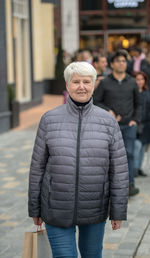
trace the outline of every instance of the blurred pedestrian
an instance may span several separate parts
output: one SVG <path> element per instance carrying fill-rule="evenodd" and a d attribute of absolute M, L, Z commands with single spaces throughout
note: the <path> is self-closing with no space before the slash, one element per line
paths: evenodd
<path fill-rule="evenodd" d="M 63 54 L 63 59 L 65 66 L 66 67 L 71 61 L 71 57 L 72 59 L 71 55 L 72 54 L 70 54 L 66 51 L 64 49 Z"/>
<path fill-rule="evenodd" d="M 74 52 L 72 59 L 72 62 L 78 61 L 82 61 L 82 51 L 83 50 L 79 49 L 78 50 Z"/>
<path fill-rule="evenodd" d="M 147 85 L 149 90 L 150 90 L 150 52 L 149 52 L 146 57 L 146 58 L 142 60 L 141 65 L 141 71 L 142 71 L 147 75 L 148 79 Z"/>
<path fill-rule="evenodd" d="M 136 76 L 135 76 L 137 84 L 139 89 L 142 107 L 142 118 L 139 126 L 138 127 L 137 134 L 137 138 L 135 142 L 134 155 L 134 170 L 135 176 L 139 176 L 137 175 L 143 176 L 147 176 L 143 171 L 141 168 L 144 157 L 145 150 L 146 148 L 146 144 L 149 144 L 150 142 L 150 92 L 148 91 L 147 82 L 147 76 L 145 73 L 141 72 L 137 72 Z"/>
<path fill-rule="evenodd" d="M 105 225 L 107 217 L 109 216 L 114 231 L 121 227 L 121 221 L 126 220 L 128 195 L 128 169 L 126 153 L 120 129 L 117 122 L 108 112 L 93 105 L 92 98 L 96 76 L 96 71 L 93 66 L 85 62 L 73 62 L 65 68 L 64 75 L 67 89 L 69 93 L 69 97 L 66 104 L 58 107 L 45 113 L 42 117 L 39 126 L 34 147 L 31 164 L 29 182 L 29 216 L 33 218 L 34 223 L 39 226 L 44 220 L 52 251 L 54 257 L 78 257 L 75 237 L 76 225 L 78 225 L 79 231 L 79 248 L 82 258 L 101 258 Z"/>
<path fill-rule="evenodd" d="M 66 104 L 67 100 L 69 95 L 67 90 L 64 90 L 63 93 L 63 104 Z"/>
<path fill-rule="evenodd" d="M 111 58 L 111 62 L 112 74 L 108 75 L 106 78 L 101 81 L 100 87 L 97 87 L 94 93 L 94 104 L 105 109 L 115 117 L 119 124 L 122 134 L 124 141 L 128 159 L 129 173 L 129 196 L 133 196 L 139 192 L 139 189 L 135 187 L 134 178 L 134 154 L 133 156 L 134 149 L 134 145 L 136 137 L 137 124 L 140 120 L 141 112 L 140 102 L 140 98 L 138 88 L 135 79 L 126 73 L 127 63 L 127 56 L 125 52 L 121 50 L 117 50 Z"/>
<path fill-rule="evenodd" d="M 87 51 L 86 49 L 82 51 L 81 54 L 81 60 L 79 61 L 84 61 L 90 63 L 88 64 L 92 64 L 93 60 L 93 58 L 92 54 L 88 49 Z"/>
<path fill-rule="evenodd" d="M 97 72 L 97 79 L 95 85 L 95 90 L 99 84 L 103 78 L 104 79 L 109 73 L 110 75 L 111 71 L 108 67 L 107 58 L 103 55 L 97 55 L 97 56 L 93 58 L 93 65 Z"/>
<path fill-rule="evenodd" d="M 124 51 L 126 53 L 127 59 L 127 64 L 126 73 L 131 74 L 129 75 L 133 75 L 133 60 L 131 56 L 127 50 L 123 49 L 121 50 Z"/>
<path fill-rule="evenodd" d="M 132 72 L 136 72 L 141 71 L 141 63 L 144 58 L 145 60 L 145 54 L 143 53 L 141 48 L 139 47 L 135 47 L 132 49 L 133 61 L 133 67 Z"/>

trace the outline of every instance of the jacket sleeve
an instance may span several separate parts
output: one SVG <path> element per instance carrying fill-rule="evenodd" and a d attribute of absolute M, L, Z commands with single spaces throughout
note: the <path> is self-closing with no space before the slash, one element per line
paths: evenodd
<path fill-rule="evenodd" d="M 46 144 L 45 138 L 46 128 L 45 119 L 44 115 L 41 119 L 38 129 L 34 145 L 33 151 L 30 168 L 29 179 L 28 201 L 28 206 L 29 216 L 32 217 L 40 217 L 40 212 L 41 214 L 40 207 L 40 200 L 41 186 L 46 165 L 48 157 L 48 150 Z"/>
<path fill-rule="evenodd" d="M 116 121 L 115 126 L 114 133 L 111 144 L 110 145 L 110 165 L 109 169 L 110 193 L 110 219 L 113 220 L 126 220 L 127 218 L 127 206 L 128 200 L 129 180 L 129 176 L 127 159 L 126 152 L 123 141 L 122 136 L 118 123 Z"/>
<path fill-rule="evenodd" d="M 134 113 L 132 117 L 132 120 L 137 122 L 138 124 L 141 120 L 142 112 L 142 108 L 140 98 L 140 96 L 137 84 L 135 82 L 134 93 Z"/>
<path fill-rule="evenodd" d="M 103 83 L 103 79 L 99 84 L 94 92 L 93 99 L 93 101 L 94 105 L 95 105 L 104 109 L 108 111 L 109 111 L 109 109 L 104 103 L 104 97 L 105 91 Z"/>

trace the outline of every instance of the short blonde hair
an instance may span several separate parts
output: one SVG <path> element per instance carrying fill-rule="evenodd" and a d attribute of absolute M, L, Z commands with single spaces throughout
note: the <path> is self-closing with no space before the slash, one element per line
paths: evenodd
<path fill-rule="evenodd" d="M 73 75 L 77 74 L 83 76 L 90 76 L 92 78 L 93 84 L 94 86 L 97 77 L 97 73 L 95 69 L 92 65 L 87 62 L 86 62 L 80 61 L 82 62 L 73 62 L 68 65 L 65 69 L 64 71 L 64 75 L 65 81 L 69 84 L 73 76 Z"/>

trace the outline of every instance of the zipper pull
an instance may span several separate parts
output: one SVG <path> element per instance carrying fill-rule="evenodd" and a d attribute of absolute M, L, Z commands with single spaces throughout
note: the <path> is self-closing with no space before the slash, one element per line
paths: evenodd
<path fill-rule="evenodd" d="M 79 106 L 79 114 L 81 117 L 83 110 L 84 107 L 83 106 Z"/>

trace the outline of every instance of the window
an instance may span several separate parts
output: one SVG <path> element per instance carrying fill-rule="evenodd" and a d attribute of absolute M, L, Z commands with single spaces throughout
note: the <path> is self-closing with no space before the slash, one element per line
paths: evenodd
<path fill-rule="evenodd" d="M 85 10 L 83 11 L 88 10 L 101 10 L 102 8 L 102 1 L 98 0 L 81 0 L 81 10 Z"/>
<path fill-rule="evenodd" d="M 28 17 L 28 1 L 26 0 L 13 0 L 13 16 L 23 19 L 27 19 Z"/>
<path fill-rule="evenodd" d="M 59 4 L 59 0 L 41 0 L 41 2 L 45 3 L 58 4 Z"/>
<path fill-rule="evenodd" d="M 81 35 L 80 38 L 80 48 L 82 49 L 86 49 L 97 50 L 104 49 L 104 37 L 101 35 L 92 35 L 94 36 L 90 35 L 89 36 L 83 35 Z"/>
<path fill-rule="evenodd" d="M 102 30 L 102 25 L 103 23 L 102 16 L 98 15 L 81 15 L 80 18 L 81 16 L 80 21 L 80 29 L 84 31 L 91 30 Z"/>
<path fill-rule="evenodd" d="M 110 11 L 107 17 L 108 29 L 146 29 L 147 22 L 146 18 L 145 13 L 141 12 L 140 13 L 128 11 L 123 14 L 120 14 L 110 13 Z"/>

